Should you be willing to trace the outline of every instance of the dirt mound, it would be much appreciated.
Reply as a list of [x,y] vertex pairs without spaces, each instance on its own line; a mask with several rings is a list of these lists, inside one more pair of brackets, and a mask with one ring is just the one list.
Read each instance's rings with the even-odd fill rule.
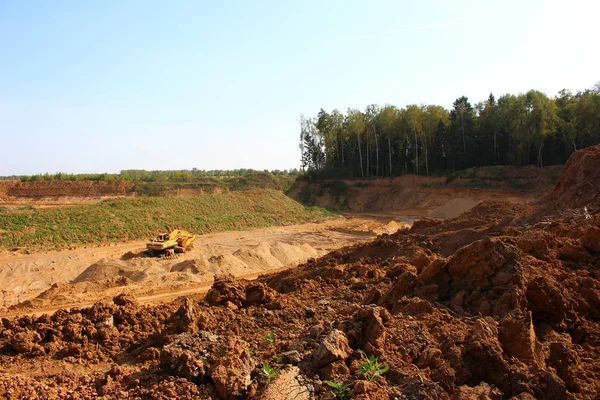
[[[208,261],[201,259],[188,259],[190,260],[185,260],[176,264],[171,267],[170,272],[189,272],[195,274],[207,273],[210,272],[209,267]],[[216,272],[218,271],[211,271]]]
[[270,246],[264,243],[262,243],[252,249],[247,249],[239,250],[233,253],[233,256],[237,258],[248,265],[251,265],[257,268],[266,270],[271,269],[280,268],[284,265],[271,254]]
[[103,259],[93,264],[86,269],[72,281],[72,283],[91,282],[96,282],[108,280],[117,277],[126,277],[130,279],[139,271],[132,265],[122,261],[109,259]]
[[578,151],[573,153],[565,165],[557,183],[544,201],[547,207],[556,208],[577,208],[589,205],[596,207],[600,207],[600,145],[596,145]]
[[215,282],[207,294],[206,299],[210,305],[225,305],[230,308],[245,307],[258,304],[265,304],[271,302],[277,297],[277,293],[262,283],[254,282],[235,278],[231,275],[224,275],[215,278]]
[[300,246],[290,244],[282,242],[277,242],[270,246],[270,253],[281,265],[286,266],[297,264],[297,263],[306,261],[309,257],[314,257],[318,255],[317,251],[312,247],[306,243]]
[[480,202],[471,198],[453,198],[436,208],[431,212],[430,216],[436,218],[454,218],[458,216],[467,210],[477,205]]
[[379,235],[382,234],[392,234],[398,231],[399,229],[408,227],[407,226],[407,225],[399,223],[393,220],[389,222],[389,223],[382,227],[378,228],[377,228],[373,231]]

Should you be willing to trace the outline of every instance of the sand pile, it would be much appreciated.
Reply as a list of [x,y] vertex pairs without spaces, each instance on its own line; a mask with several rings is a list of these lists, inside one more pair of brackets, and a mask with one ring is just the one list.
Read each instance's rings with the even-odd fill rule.
[[[60,305],[70,306],[79,302],[88,302],[114,295],[119,287],[127,286],[127,292],[146,292],[154,288],[160,290],[170,289],[176,291],[178,286],[188,286],[192,284],[211,283],[216,275],[230,274],[240,276],[259,273],[288,266],[296,265],[318,255],[317,251],[308,244],[292,244],[279,242],[265,243],[238,250],[233,253],[222,253],[207,258],[204,251],[199,251],[187,256],[197,258],[162,260],[128,253],[119,259],[104,258],[86,268],[69,283],[57,283],[48,288],[42,284],[39,291],[44,290],[40,294],[12,305],[8,310],[56,307]],[[17,286],[14,290],[20,290]]]
[[306,261],[309,257],[315,257],[319,254],[313,247],[305,243],[305,244],[299,246],[290,244],[283,242],[276,242],[270,246],[270,252],[274,259],[278,260],[281,265],[286,266],[297,264],[297,263]]
[[72,283],[89,282],[96,282],[108,280],[117,277],[126,277],[130,279],[138,272],[138,268],[131,264],[123,261],[108,259],[101,259],[101,260],[93,264],[86,269],[72,281]]
[[429,217],[448,219],[457,217],[465,211],[477,205],[480,201],[470,198],[454,198],[435,208],[431,213]]
[[384,234],[392,234],[396,232],[400,229],[406,228],[410,226],[397,222],[393,220],[386,224],[386,225],[379,228],[375,228],[373,231],[377,234],[379,235]]

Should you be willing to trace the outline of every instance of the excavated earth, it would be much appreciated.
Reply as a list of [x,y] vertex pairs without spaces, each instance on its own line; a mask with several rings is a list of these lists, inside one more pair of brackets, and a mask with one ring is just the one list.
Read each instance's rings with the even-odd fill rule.
[[[0,334],[0,398],[70,398],[327,399],[340,398],[373,399],[591,399],[600,397],[600,222],[598,181],[580,182],[577,176],[600,165],[600,146],[574,154],[555,189],[540,206],[487,201],[448,221],[420,221],[391,235],[382,234],[374,241],[340,249],[300,266],[251,281],[225,276],[218,277],[204,299],[181,298],[167,305],[141,306],[132,296],[120,295],[108,302],[37,317],[24,316],[1,320]],[[375,356],[381,367],[380,376],[364,373],[365,356]],[[326,381],[346,385],[336,391]]]

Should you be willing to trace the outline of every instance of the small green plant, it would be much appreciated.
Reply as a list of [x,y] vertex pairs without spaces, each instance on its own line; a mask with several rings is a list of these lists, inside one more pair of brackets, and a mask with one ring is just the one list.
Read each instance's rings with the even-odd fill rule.
[[255,351],[255,347],[251,346],[248,349],[249,355],[251,356],[253,355]]
[[281,355],[277,355],[273,356],[273,358],[277,363],[281,364],[283,360],[283,356]]
[[280,369],[278,368],[274,368],[270,367],[267,363],[263,363],[263,371],[265,374],[269,382],[279,373]]
[[[389,367],[383,365],[379,363],[377,357],[373,356],[368,356],[370,357],[365,357],[365,363],[359,365],[358,374],[361,375],[368,380],[372,382],[376,381],[385,373],[389,370]],[[367,356],[364,353],[363,356]]]
[[266,335],[262,335],[259,337],[267,342],[267,343],[272,344],[275,342],[276,338],[275,334],[271,331],[268,331],[270,332]]
[[350,399],[350,391],[348,385],[343,383],[339,383],[334,381],[326,381],[326,383],[330,388],[331,386],[331,392],[336,396],[334,397],[338,399],[345,400]]

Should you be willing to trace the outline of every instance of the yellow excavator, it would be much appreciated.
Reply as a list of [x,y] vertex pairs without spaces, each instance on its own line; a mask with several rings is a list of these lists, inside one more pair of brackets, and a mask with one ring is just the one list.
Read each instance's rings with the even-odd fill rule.
[[195,235],[183,230],[176,229],[168,233],[161,233],[146,244],[146,253],[148,256],[171,257],[176,253],[183,253],[191,249],[196,238]]

